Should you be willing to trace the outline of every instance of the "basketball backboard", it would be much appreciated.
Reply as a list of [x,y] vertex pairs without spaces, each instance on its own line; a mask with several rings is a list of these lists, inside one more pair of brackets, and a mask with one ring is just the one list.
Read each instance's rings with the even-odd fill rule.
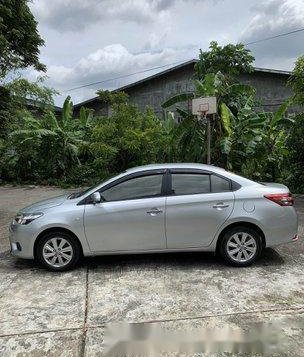
[[217,112],[217,104],[216,97],[199,97],[201,98],[196,98],[192,100],[192,113],[193,115],[202,116],[210,114],[216,114]]

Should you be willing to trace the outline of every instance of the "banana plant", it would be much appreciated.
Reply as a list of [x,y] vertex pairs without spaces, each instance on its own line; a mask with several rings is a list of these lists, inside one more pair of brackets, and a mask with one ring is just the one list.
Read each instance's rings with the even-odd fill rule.
[[[238,112],[238,108],[242,105],[245,109],[252,111],[244,99],[252,98],[253,93],[253,89],[249,86],[243,84],[235,83],[230,84],[225,76],[220,72],[215,73],[209,73],[201,80],[196,79],[193,81],[195,89],[194,93],[185,93],[179,94],[169,99],[161,105],[165,110],[173,105],[178,105],[193,98],[197,97],[216,96],[218,104],[218,115],[216,121],[212,126],[212,136],[214,141],[218,142],[219,138],[222,138],[220,145],[222,152],[227,155],[230,151],[232,146],[231,141],[232,129],[234,122],[231,118]],[[201,160],[205,153],[205,149],[206,125],[198,121],[189,111],[177,106],[176,110],[182,119],[180,127],[176,132],[176,140],[180,143],[180,147],[187,157],[189,157],[188,153],[193,153],[192,160]],[[256,120],[259,118],[253,118]]]
[[[45,171],[55,175],[64,175],[67,169],[75,165],[79,165],[79,147],[85,143],[83,131],[76,128],[76,123],[73,117],[73,104],[68,96],[64,103],[61,117],[58,118],[53,112],[48,112],[40,119],[35,119],[29,114],[23,118],[23,129],[14,131],[9,135],[14,147],[20,148],[20,155],[23,156],[24,150],[21,148],[26,148],[27,142],[34,143],[37,147],[37,152],[41,151],[41,155],[38,154],[38,159],[42,161]],[[48,155],[46,159],[45,156],[46,151]],[[22,157],[19,158],[22,162]]]
[[249,97],[246,102],[243,108],[240,108],[237,114],[235,116],[225,103],[221,103],[220,108],[220,116],[224,132],[219,141],[222,154],[226,156],[226,164],[229,169],[240,168],[245,158],[247,158],[254,154],[257,145],[262,139],[261,133],[266,124],[266,118],[258,113],[255,112],[252,107],[254,102],[253,98]]
[[[226,164],[229,169],[234,169],[241,172],[247,171],[250,165],[252,171],[248,175],[255,176],[257,172],[270,172],[269,176],[275,181],[275,167],[279,167],[279,164],[288,152],[286,146],[287,133],[285,127],[293,123],[293,119],[286,115],[286,112],[291,103],[290,99],[283,103],[275,113],[269,112],[255,112],[252,107],[253,101],[249,98],[247,102],[243,108],[239,110],[238,115],[234,115],[228,107],[222,102],[220,110],[222,122],[226,132],[220,141],[221,152],[226,156]],[[261,162],[265,164],[261,168]]]
[[205,76],[203,80],[196,79],[193,81],[195,88],[195,92],[181,93],[174,96],[170,98],[162,104],[162,108],[165,109],[177,104],[178,105],[181,103],[186,102],[196,97],[209,96],[217,96],[220,92],[223,85],[225,79],[221,72],[215,73],[209,73]]

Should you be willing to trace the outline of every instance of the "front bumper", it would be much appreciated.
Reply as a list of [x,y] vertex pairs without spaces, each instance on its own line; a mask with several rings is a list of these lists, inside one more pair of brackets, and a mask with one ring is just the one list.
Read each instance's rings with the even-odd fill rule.
[[18,257],[28,259],[34,259],[34,234],[33,229],[30,224],[28,225],[22,225],[18,224],[13,220],[9,228],[9,237],[11,249],[11,254]]

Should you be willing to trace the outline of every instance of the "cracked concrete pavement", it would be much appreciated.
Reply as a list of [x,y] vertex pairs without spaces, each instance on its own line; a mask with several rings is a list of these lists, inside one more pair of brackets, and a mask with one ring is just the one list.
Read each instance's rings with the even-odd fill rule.
[[278,323],[287,341],[279,355],[294,356],[304,356],[304,244],[303,240],[304,226],[304,200],[300,197],[295,201],[299,217],[301,239],[298,242],[267,250],[258,263],[251,267],[240,269],[225,266],[219,259],[208,253],[191,253],[177,254],[97,257],[84,260],[80,266],[71,272],[53,274],[43,269],[31,261],[24,261],[11,257],[8,251],[8,224],[18,209],[35,201],[61,194],[64,190],[46,187],[17,187],[1,186],[0,191],[0,356],[103,356],[105,326],[110,323],[124,322],[133,323],[148,323],[152,326],[156,325],[166,330],[178,330],[189,331],[204,327],[229,326],[233,328],[250,329],[254,324],[262,322]]

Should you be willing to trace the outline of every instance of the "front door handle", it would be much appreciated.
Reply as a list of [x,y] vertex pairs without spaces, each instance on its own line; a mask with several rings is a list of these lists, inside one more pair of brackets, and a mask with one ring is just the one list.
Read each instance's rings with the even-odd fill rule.
[[221,210],[225,208],[229,207],[229,204],[224,204],[223,202],[219,202],[221,203],[218,203],[214,205],[213,206],[214,209]]
[[152,216],[154,216],[158,214],[161,214],[163,211],[157,208],[152,208],[152,209],[146,212],[148,214]]

